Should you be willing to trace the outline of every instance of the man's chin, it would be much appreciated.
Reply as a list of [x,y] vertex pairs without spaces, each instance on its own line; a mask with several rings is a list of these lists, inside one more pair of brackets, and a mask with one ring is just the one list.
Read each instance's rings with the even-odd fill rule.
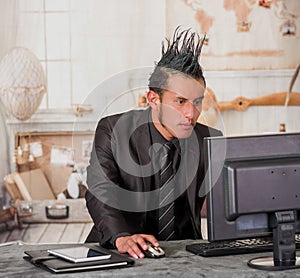
[[176,135],[177,135],[176,137],[180,139],[190,138],[189,137],[191,136],[193,129],[190,129],[192,130],[178,132]]

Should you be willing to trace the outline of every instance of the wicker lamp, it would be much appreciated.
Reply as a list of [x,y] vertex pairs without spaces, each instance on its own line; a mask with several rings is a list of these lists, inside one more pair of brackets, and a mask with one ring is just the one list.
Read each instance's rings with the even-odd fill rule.
[[18,47],[19,48],[14,48],[4,56],[0,63],[0,98],[8,112],[20,121],[25,121],[31,117],[35,113],[39,106],[46,91],[46,80],[42,66],[35,55],[27,49]]

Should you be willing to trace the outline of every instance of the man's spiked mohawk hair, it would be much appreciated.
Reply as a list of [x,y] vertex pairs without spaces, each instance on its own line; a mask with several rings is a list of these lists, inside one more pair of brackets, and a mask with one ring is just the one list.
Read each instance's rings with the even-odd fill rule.
[[166,88],[168,78],[170,74],[182,73],[187,76],[191,77],[198,80],[202,79],[205,84],[205,78],[204,78],[202,69],[199,63],[199,59],[204,41],[205,38],[201,39],[197,33],[193,32],[189,29],[181,31],[179,25],[175,31],[172,40],[166,39],[166,44],[164,41],[162,44],[162,57],[156,65],[154,71],[149,79],[149,89],[161,94],[162,89]]

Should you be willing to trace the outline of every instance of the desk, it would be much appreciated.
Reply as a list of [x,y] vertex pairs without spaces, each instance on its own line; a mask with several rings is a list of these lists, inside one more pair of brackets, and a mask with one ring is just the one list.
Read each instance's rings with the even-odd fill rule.
[[[185,245],[196,241],[186,240],[184,241],[178,241],[162,242],[161,245],[166,253],[166,257],[161,259],[137,259],[135,265],[132,267],[120,269],[101,270],[58,275],[57,277],[80,277],[84,278],[97,277],[183,277],[220,277],[224,278],[243,277],[243,278],[254,277],[258,278],[267,277],[278,278],[283,277],[300,277],[300,271],[296,269],[282,272],[269,272],[252,269],[247,266],[247,261],[251,258],[262,254],[255,254],[228,256],[224,257],[204,258],[185,251]],[[54,277],[54,274],[38,268],[26,261],[22,258],[24,250],[41,249],[57,247],[57,244],[53,245],[27,245],[12,244],[12,245],[0,247],[0,277]],[[268,255],[268,253],[263,254]]]

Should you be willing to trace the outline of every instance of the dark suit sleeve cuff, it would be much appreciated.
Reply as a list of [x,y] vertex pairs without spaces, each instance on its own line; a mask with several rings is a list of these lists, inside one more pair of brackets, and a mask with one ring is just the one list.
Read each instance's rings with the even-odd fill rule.
[[130,236],[131,234],[127,232],[123,232],[121,233],[120,233],[112,237],[110,241],[111,245],[115,248],[116,248],[115,243],[116,239],[123,236]]

